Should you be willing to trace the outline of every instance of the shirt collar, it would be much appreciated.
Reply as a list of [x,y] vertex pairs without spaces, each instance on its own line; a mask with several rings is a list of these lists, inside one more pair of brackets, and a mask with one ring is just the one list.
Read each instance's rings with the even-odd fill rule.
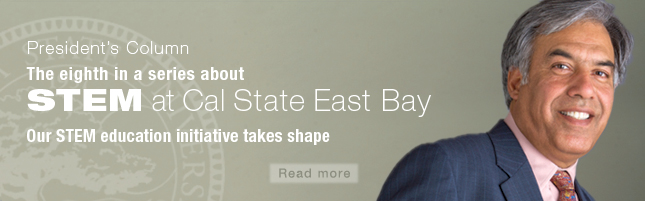
[[519,129],[516,124],[510,112],[504,120],[511,130],[517,139],[523,150],[527,158],[538,184],[541,188],[546,185],[552,185],[550,180],[555,173],[559,170],[566,170],[570,175],[573,181],[575,181],[576,171],[577,164],[578,160],[572,165],[570,167],[564,168],[559,167],[547,158],[535,148]]

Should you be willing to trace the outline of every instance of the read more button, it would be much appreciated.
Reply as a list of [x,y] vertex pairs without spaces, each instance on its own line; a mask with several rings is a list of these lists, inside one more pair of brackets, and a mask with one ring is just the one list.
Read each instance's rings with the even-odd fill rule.
[[358,183],[358,164],[270,164],[270,183]]

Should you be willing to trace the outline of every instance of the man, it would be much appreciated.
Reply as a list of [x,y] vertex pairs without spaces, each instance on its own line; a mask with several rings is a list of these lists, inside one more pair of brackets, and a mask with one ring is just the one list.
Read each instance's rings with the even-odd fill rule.
[[545,0],[527,10],[515,23],[509,32],[503,48],[502,59],[503,83],[509,114],[487,133],[462,136],[419,146],[406,155],[396,166],[385,183],[377,200],[565,200],[594,200],[581,186],[576,179],[576,167],[578,159],[590,151],[605,128],[611,112],[615,87],[624,80],[625,70],[633,45],[633,40],[628,32],[613,14],[613,6],[601,0],[572,1],[568,0]]

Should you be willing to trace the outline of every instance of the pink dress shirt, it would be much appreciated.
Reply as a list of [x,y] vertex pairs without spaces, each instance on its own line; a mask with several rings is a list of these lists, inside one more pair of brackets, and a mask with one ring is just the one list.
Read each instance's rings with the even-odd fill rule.
[[539,187],[542,197],[546,201],[557,201],[559,192],[555,185],[550,180],[557,170],[566,170],[570,175],[573,181],[575,181],[577,161],[571,166],[567,168],[560,168],[548,159],[534,147],[522,133],[516,125],[510,112],[504,120],[511,130],[519,142],[526,156],[531,167]]

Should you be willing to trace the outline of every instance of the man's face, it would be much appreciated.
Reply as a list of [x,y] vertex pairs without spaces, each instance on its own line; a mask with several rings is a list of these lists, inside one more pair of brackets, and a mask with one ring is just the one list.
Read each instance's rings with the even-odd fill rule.
[[613,83],[614,73],[614,55],[611,41],[608,33],[602,24],[594,21],[579,21],[558,32],[547,35],[538,35],[533,42],[533,51],[529,68],[528,83],[520,84],[522,75],[516,68],[509,73],[509,84],[508,89],[513,100],[510,107],[513,116],[520,130],[538,150],[557,165],[561,167],[568,167],[592,148],[607,124],[613,104],[614,87]]

